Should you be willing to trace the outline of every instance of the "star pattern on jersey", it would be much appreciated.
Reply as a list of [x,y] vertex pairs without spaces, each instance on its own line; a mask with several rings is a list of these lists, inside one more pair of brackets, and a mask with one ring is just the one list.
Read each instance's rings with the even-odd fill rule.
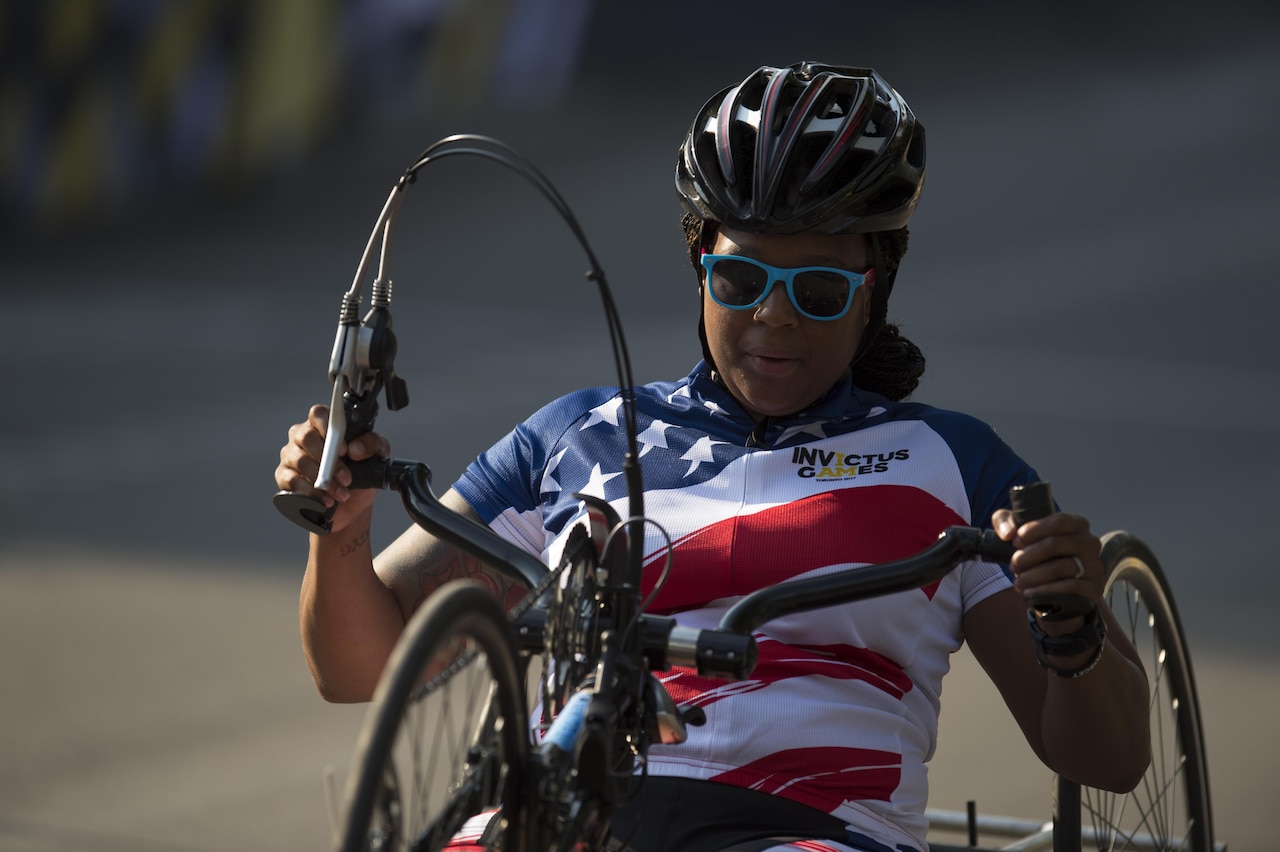
[[640,452],[638,456],[643,457],[654,448],[670,449],[666,437],[667,430],[675,428],[671,425],[655,418],[644,431],[637,436],[637,442],[644,446]]
[[687,384],[682,384],[666,397],[667,403],[672,403],[677,399],[683,398],[686,399],[692,399],[691,387]]
[[543,473],[542,482],[540,490],[541,495],[556,493],[562,490],[560,485],[555,478],[555,474],[558,467],[568,450],[569,449],[565,448],[556,453],[549,461]]
[[[609,423],[619,409],[609,401],[589,410],[564,438],[565,442],[549,457],[541,474],[539,489],[548,529],[561,529],[563,524],[581,515],[582,504],[574,495],[585,494],[615,501],[626,496],[628,478],[622,474],[627,449],[624,429],[583,429],[583,423]],[[644,457],[643,478],[646,488],[660,490],[679,487],[716,478],[730,464],[748,451],[728,441],[709,438],[701,425],[708,415],[699,401],[695,410],[666,419],[639,415],[637,440],[638,455]]]
[[680,457],[691,464],[684,475],[684,479],[690,477],[702,464],[707,463],[715,464],[716,460],[712,449],[718,445],[727,445],[725,441],[716,441],[707,436],[703,436],[691,446],[689,450]]
[[819,439],[825,439],[827,436],[822,420],[810,423],[792,426],[784,430],[775,442],[775,445],[782,445],[789,439],[800,434],[807,434]]
[[616,396],[590,410],[589,415],[579,430],[585,430],[599,423],[605,423],[614,427],[618,427],[618,414],[623,404],[623,400],[620,396]]
[[576,492],[596,497],[606,498],[606,485],[612,480],[622,475],[620,471],[604,474],[601,464],[596,463],[593,468],[586,483]]

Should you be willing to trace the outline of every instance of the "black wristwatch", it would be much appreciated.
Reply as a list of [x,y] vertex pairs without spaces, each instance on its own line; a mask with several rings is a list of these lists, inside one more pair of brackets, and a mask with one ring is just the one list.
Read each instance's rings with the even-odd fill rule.
[[[1033,610],[1028,609],[1028,627],[1036,643],[1036,656],[1040,665],[1063,677],[1079,677],[1090,672],[1100,659],[1106,637],[1105,621],[1101,617],[1095,605],[1084,617],[1084,623],[1074,632],[1057,636],[1046,633],[1039,623]],[[1045,657],[1065,657],[1078,655],[1093,650],[1094,656],[1081,668],[1073,670],[1063,670],[1049,663]]]

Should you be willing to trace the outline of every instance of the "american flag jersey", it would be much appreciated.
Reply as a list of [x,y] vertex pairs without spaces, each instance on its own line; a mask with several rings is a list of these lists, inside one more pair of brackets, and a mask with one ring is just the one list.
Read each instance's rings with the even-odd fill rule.
[[[702,364],[683,380],[642,385],[636,393],[646,515],[663,528],[673,545],[671,571],[649,611],[673,615],[685,627],[714,627],[730,605],[744,594],[771,584],[906,557],[926,547],[950,524],[988,525],[992,511],[1008,504],[1008,488],[1036,480],[1036,474],[987,425],[972,417],[915,403],[898,403],[854,387],[848,374],[822,400],[798,416],[777,419],[753,439],[755,423]],[[942,678],[962,640],[961,617],[969,607],[1012,584],[1004,567],[974,560],[927,588],[781,618],[758,629],[759,663],[750,680],[734,683],[705,679],[681,667],[660,675],[678,704],[702,706],[708,718],[683,744],[651,748],[649,772],[744,786],[790,798],[844,819],[852,828],[887,845],[925,848],[926,767],[935,747]],[[625,519],[629,513],[621,467],[625,451],[621,393],[613,387],[571,393],[540,410],[473,463],[454,487],[496,533],[555,564],[569,530],[586,513],[575,492],[606,498]],[[651,527],[646,536],[646,593],[666,562],[666,537]]]

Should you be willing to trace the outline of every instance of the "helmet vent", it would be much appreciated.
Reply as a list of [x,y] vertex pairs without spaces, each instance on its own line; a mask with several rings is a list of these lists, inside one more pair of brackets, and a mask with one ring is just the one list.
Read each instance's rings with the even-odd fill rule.
[[897,117],[892,109],[885,103],[877,101],[874,105],[864,131],[864,136],[875,138],[882,138],[891,134],[898,123]]

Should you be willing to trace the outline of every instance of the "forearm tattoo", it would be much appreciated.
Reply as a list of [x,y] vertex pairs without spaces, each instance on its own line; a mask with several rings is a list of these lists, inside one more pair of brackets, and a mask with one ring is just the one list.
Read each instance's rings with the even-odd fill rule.
[[339,552],[344,557],[349,556],[361,550],[370,541],[370,529],[366,529],[349,542],[342,545]]
[[448,548],[438,559],[431,560],[418,569],[420,596],[414,607],[421,604],[426,597],[449,581],[464,578],[470,579],[481,584],[502,604],[505,610],[510,611],[523,599],[528,590],[525,585],[492,568],[470,555],[452,548]]

